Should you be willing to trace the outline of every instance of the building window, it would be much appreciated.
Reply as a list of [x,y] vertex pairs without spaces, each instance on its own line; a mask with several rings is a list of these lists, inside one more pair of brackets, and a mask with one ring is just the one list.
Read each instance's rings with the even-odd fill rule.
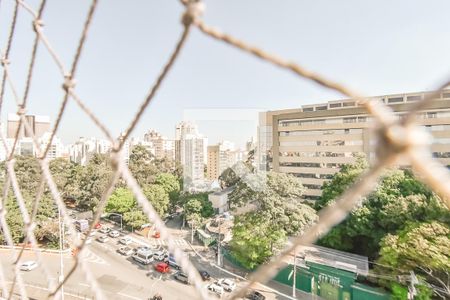
[[344,102],[343,105],[343,107],[351,107],[355,106],[355,102]]
[[342,107],[342,103],[330,103],[329,106],[331,108],[338,108]]
[[409,102],[414,101],[418,101],[422,99],[422,96],[420,95],[416,95],[414,96],[407,96],[407,101]]
[[345,118],[343,119],[344,123],[355,123],[357,122],[357,118],[356,117],[353,117],[349,118]]
[[327,110],[327,106],[317,106],[316,108],[316,112],[317,111]]
[[442,94],[442,98],[450,98],[450,93],[449,92],[445,92]]
[[403,97],[391,97],[393,98],[388,98],[388,103],[390,104],[395,103],[399,103],[403,102]]
[[313,107],[309,107],[307,108],[303,108],[303,112],[310,112],[314,111],[314,108]]
[[432,119],[437,118],[437,113],[435,112],[428,112],[423,116],[427,119]]

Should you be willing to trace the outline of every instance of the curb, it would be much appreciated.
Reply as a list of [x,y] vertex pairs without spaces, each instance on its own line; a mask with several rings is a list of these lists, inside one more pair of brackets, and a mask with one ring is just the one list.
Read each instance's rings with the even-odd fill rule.
[[[25,246],[24,251],[33,251],[33,252],[37,251],[45,253],[53,253],[57,254],[64,253],[69,253],[71,249],[69,248],[62,250],[64,251],[50,249],[40,248],[34,249],[30,247],[26,247]],[[18,246],[12,246],[14,247],[0,245],[0,250],[11,250],[13,249],[18,250],[22,250],[22,247]]]

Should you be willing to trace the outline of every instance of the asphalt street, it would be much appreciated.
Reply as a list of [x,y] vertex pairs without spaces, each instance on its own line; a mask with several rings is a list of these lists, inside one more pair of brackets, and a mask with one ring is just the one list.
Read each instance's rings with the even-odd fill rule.
[[[164,299],[182,300],[199,298],[198,294],[193,286],[184,284],[174,279],[175,270],[171,269],[169,273],[163,274],[154,270],[154,262],[147,266],[137,263],[129,256],[123,256],[116,251],[122,246],[118,241],[124,234],[117,238],[111,238],[105,243],[100,243],[97,239],[102,233],[97,231],[91,242],[87,247],[84,259],[89,266],[107,299],[147,299],[157,293],[161,294]],[[60,255],[56,253],[42,253],[42,257],[51,274],[50,279],[46,277],[42,265],[31,271],[20,271],[26,284],[45,287],[49,280],[57,281],[60,265]],[[206,270],[211,274],[212,278],[209,282],[205,282],[205,286],[218,278],[234,278],[228,274],[211,265],[211,261],[199,259],[192,250],[187,242],[176,228],[173,229],[176,238],[175,243],[187,252],[193,264],[200,270]],[[92,298],[94,294],[91,288],[91,283],[87,281],[79,267],[64,286],[66,292],[88,298]],[[0,258],[7,280],[12,282],[14,274],[11,268],[11,250],[2,249],[0,253]],[[140,245],[147,245],[153,247],[164,247],[164,241],[157,239],[148,240],[128,233],[132,240],[131,249]],[[64,265],[65,275],[74,264],[71,254],[67,253],[63,255]],[[26,250],[21,261],[36,260],[35,253]],[[268,299],[287,299],[268,291],[263,291]],[[244,283],[236,280],[238,287]],[[210,294],[212,299],[217,298],[215,294]],[[179,224],[171,224],[175,227]]]

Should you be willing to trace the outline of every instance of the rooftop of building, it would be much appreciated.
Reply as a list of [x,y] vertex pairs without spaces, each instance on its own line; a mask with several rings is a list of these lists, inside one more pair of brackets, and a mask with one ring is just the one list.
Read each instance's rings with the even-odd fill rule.
[[[348,271],[365,276],[367,276],[369,271],[369,266],[368,257],[363,256],[355,254],[315,245],[311,247],[304,247],[298,248],[297,257],[307,262],[311,262],[332,267],[339,269]],[[292,264],[292,257],[291,262]]]
[[[325,102],[313,104],[302,105],[301,108],[287,109],[268,111],[266,112],[270,115],[288,114],[292,113],[303,112],[319,111],[324,110],[330,110],[344,108],[350,108],[359,107],[363,105],[358,103],[353,99],[341,99],[339,100],[332,100]],[[410,103],[419,101],[423,99],[428,95],[434,93],[434,91],[424,91],[420,92],[402,93],[396,94],[392,94],[373,96],[368,97],[369,100],[374,100],[381,101],[388,105],[393,105],[405,103]],[[450,89],[448,86],[447,89],[445,89],[434,99],[439,100],[450,100]]]

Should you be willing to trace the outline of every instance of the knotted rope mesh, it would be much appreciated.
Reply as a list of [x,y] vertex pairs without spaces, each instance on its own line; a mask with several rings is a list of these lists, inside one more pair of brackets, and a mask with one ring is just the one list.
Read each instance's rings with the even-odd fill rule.
[[[169,58],[130,123],[122,137],[115,139],[105,124],[84,104],[84,101],[77,95],[75,82],[77,68],[97,8],[98,0],[93,0],[89,9],[71,66],[67,68],[53,48],[43,29],[42,15],[47,3],[41,0],[37,11],[23,0],[16,0],[9,28],[7,43],[0,55],[3,72],[0,93],[0,114],[2,107],[6,88],[10,89],[17,107],[19,124],[12,147],[8,146],[5,136],[1,133],[2,144],[6,151],[5,179],[0,207],[0,225],[6,241],[12,252],[11,261],[14,267],[15,273],[13,284],[8,287],[2,265],[0,263],[0,281],[3,297],[11,299],[16,284],[22,299],[28,298],[24,281],[19,270],[20,263],[25,246],[29,242],[48,280],[48,298],[60,298],[62,287],[78,268],[82,271],[97,299],[105,299],[103,292],[84,258],[86,240],[80,240],[50,171],[47,155],[65,112],[69,101],[73,100],[101,131],[113,145],[110,160],[113,167],[113,173],[99,203],[87,235],[93,230],[94,225],[98,222],[117,181],[122,178],[133,193],[146,216],[151,220],[160,231],[161,237],[167,242],[169,250],[193,283],[201,299],[208,299],[209,296],[196,269],[174,242],[173,238],[160,217],[145,196],[141,188],[131,173],[122,155],[123,146],[139,122],[173,66],[188,38],[190,30],[194,27],[205,35],[222,42],[241,51],[251,54],[277,67],[285,69],[302,78],[307,79],[325,88],[334,90],[345,96],[355,100],[367,110],[378,126],[378,142],[376,146],[377,162],[365,173],[332,204],[319,212],[319,221],[293,240],[292,245],[286,248],[278,255],[251,275],[244,287],[238,289],[230,295],[230,299],[242,298],[249,289],[259,283],[264,283],[271,279],[283,263],[298,247],[310,245],[336,225],[343,221],[356,204],[370,192],[385,169],[396,164],[401,159],[407,158],[416,172],[421,174],[420,178],[440,195],[446,206],[450,207],[450,175],[447,169],[431,157],[430,137],[416,122],[415,114],[424,109],[450,84],[450,79],[437,86],[434,92],[429,94],[409,111],[405,118],[398,119],[389,107],[378,101],[370,100],[347,87],[306,69],[300,65],[281,58],[208,26],[201,19],[204,9],[203,3],[195,0],[182,0],[180,4],[186,7],[181,19],[182,32]],[[33,132],[25,118],[29,92],[36,60],[36,53],[40,44],[50,54],[61,75],[61,83],[64,94],[48,144],[41,150],[36,136],[31,136],[36,149],[41,171],[41,181],[34,199],[31,216],[27,210],[14,169],[14,154],[22,125],[29,133]],[[42,197],[45,186],[47,186],[77,249],[77,255],[73,257],[74,263],[60,282],[50,281],[50,274],[40,254],[34,232],[37,208]],[[23,94],[21,98],[11,75],[9,56],[14,39],[18,13],[25,13],[30,16],[35,35]],[[21,212],[26,232],[24,247],[16,252],[6,218],[5,200],[11,188]]]

